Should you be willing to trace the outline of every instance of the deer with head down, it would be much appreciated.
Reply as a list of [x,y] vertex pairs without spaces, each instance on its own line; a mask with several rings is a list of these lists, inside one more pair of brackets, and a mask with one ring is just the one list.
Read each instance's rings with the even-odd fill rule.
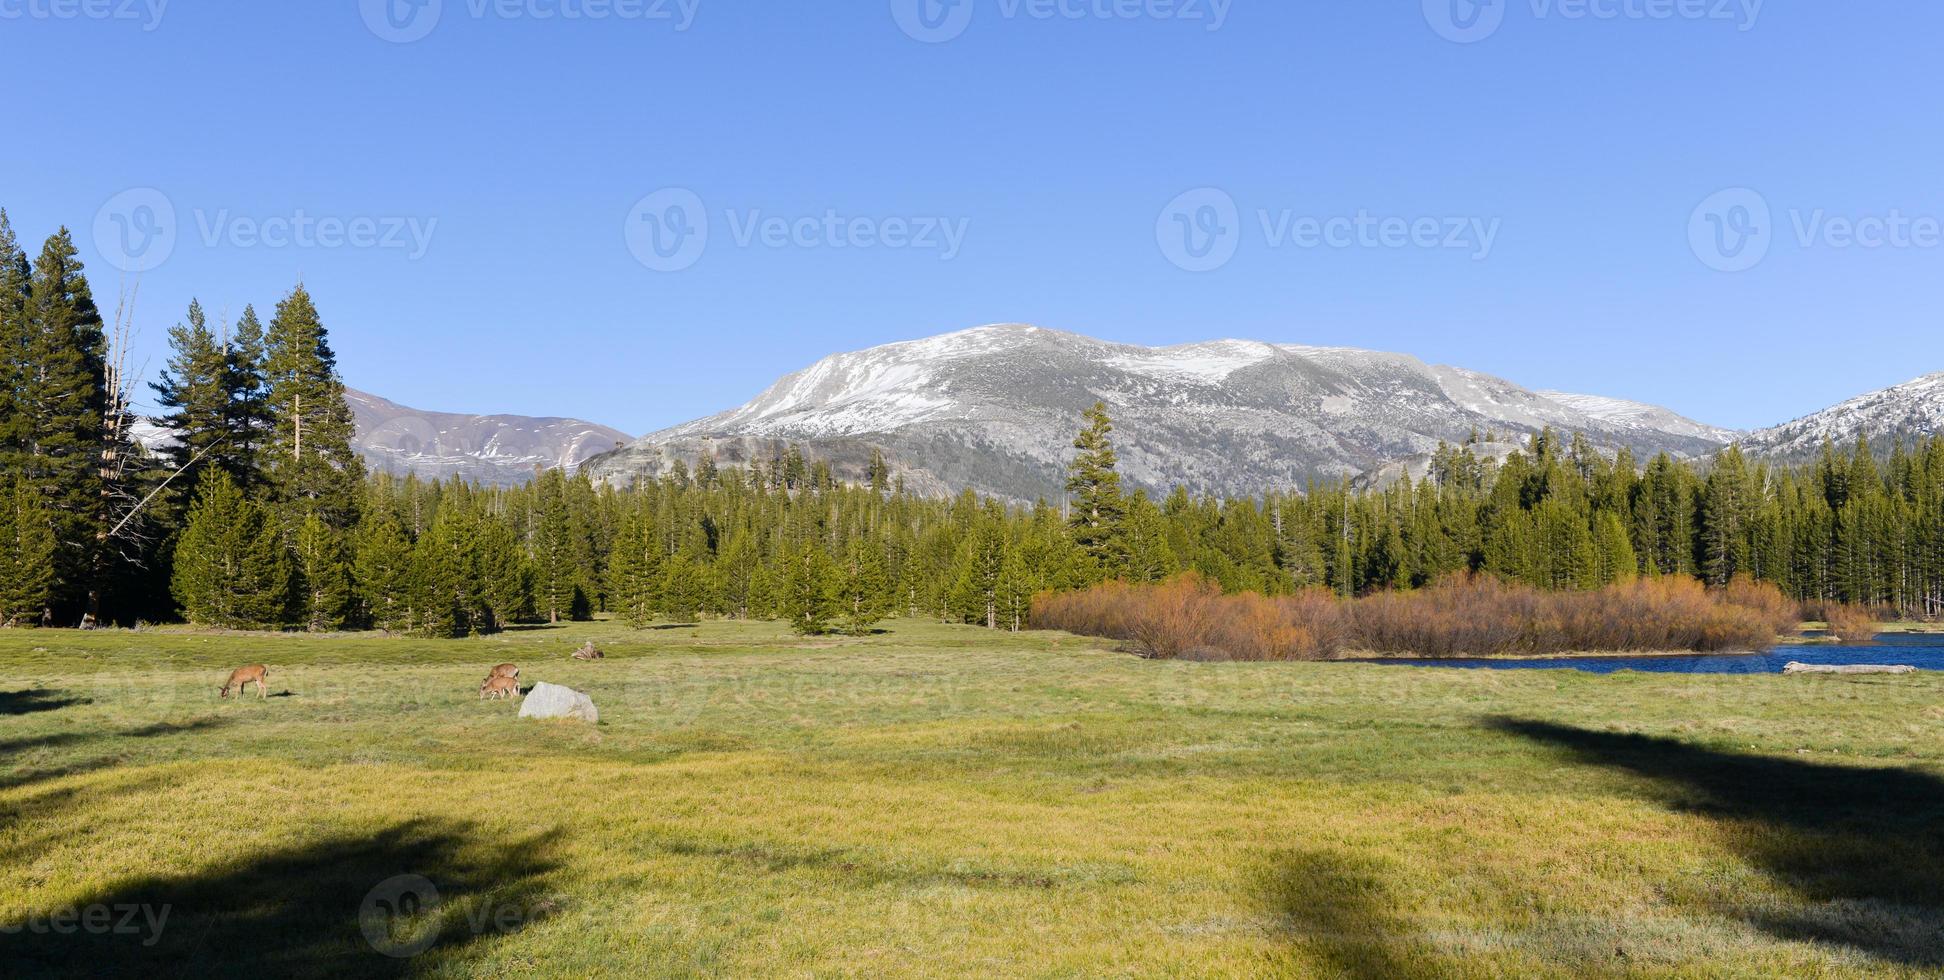
[[218,694],[221,698],[227,698],[233,688],[241,697],[245,685],[253,682],[257,685],[260,697],[267,697],[267,667],[260,665],[253,665],[238,668],[232,672]]
[[496,674],[487,678],[480,688],[480,699],[505,699],[517,698],[520,694],[520,689],[516,680],[512,677]]
[[489,672],[488,678],[505,676],[511,678],[517,682],[520,675],[520,669],[517,665],[510,663],[503,663],[492,668]]

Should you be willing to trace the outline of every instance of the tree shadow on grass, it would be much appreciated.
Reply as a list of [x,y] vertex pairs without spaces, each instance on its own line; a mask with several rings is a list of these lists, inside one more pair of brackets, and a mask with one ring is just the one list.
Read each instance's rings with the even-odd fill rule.
[[1583,762],[1620,770],[1648,779],[1663,804],[1719,820],[1725,842],[1756,867],[1805,901],[1823,907],[1787,916],[1766,909],[1725,909],[1777,938],[1842,945],[1890,962],[1925,968],[1944,967],[1944,780],[1916,770],[1841,766],[1716,751],[1670,738],[1602,732],[1535,720],[1499,718],[1490,722],[1495,729],[1566,750]]
[[467,825],[415,819],[367,836],[344,836],[296,846],[197,874],[139,880],[89,895],[58,909],[9,910],[0,922],[0,956],[10,977],[128,976],[265,977],[408,977],[442,968],[559,910],[542,892],[542,878],[556,868],[543,838],[502,842],[475,836]]
[[[10,790],[64,777],[111,768],[122,762],[122,756],[115,755],[91,759],[74,761],[55,766],[0,775],[0,790]],[[111,734],[115,737],[143,739],[205,732],[232,724],[229,718],[205,717],[183,722],[158,722]],[[102,739],[76,733],[57,733],[27,738],[0,741],[0,758],[12,758],[16,753],[37,749],[100,741],[109,744]]]
[[91,703],[91,699],[71,695],[64,691],[39,689],[20,691],[0,691],[0,716],[10,716],[51,711],[79,704]]
[[1318,851],[1294,851],[1278,855],[1256,884],[1283,934],[1306,957],[1304,962],[1288,964],[1302,973],[1323,966],[1328,976],[1378,980],[1440,975],[1440,968],[1426,951],[1412,951],[1406,925],[1394,911],[1396,903],[1385,882],[1384,868],[1377,860]]

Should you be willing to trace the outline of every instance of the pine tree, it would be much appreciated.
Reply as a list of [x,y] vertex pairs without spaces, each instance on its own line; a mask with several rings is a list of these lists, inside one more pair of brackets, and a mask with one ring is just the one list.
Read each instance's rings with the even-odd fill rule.
[[363,624],[390,633],[406,632],[413,629],[411,591],[412,543],[391,515],[366,513],[362,518],[354,540],[353,573]]
[[1025,627],[1030,610],[1031,600],[1036,591],[1032,583],[1033,576],[1023,549],[1008,549],[1004,556],[995,588],[995,603],[998,625],[1017,633]]
[[69,231],[64,228],[48,239],[33,267],[27,302],[21,316],[23,366],[15,401],[18,458],[9,463],[47,503],[53,514],[57,546],[54,563],[54,603],[93,617],[100,593],[99,559],[108,527],[108,487],[103,474],[103,454],[108,442],[107,338]]
[[313,513],[332,531],[346,531],[356,524],[364,471],[363,461],[353,447],[354,423],[325,329],[308,292],[300,285],[278,306],[269,328],[265,365],[268,409],[274,423],[265,452],[268,472],[280,500],[291,505],[288,517],[292,531]]
[[693,551],[684,547],[666,562],[659,588],[660,598],[658,604],[661,613],[679,624],[697,622],[701,610],[706,601],[707,591],[704,580],[706,570]]
[[34,415],[23,399],[27,389],[30,367],[28,322],[26,317],[32,271],[26,255],[20,248],[6,212],[0,208],[0,471],[19,474],[26,465]]
[[214,471],[203,481],[175,550],[172,589],[191,623],[223,627],[252,627],[281,622],[289,599],[290,572],[278,529],[261,506],[245,497],[224,472]]
[[477,540],[477,570],[485,606],[495,631],[503,629],[507,624],[534,618],[532,580],[531,572],[512,529],[497,521],[482,521]]
[[274,435],[275,424],[269,401],[266,337],[254,307],[246,305],[226,345],[227,371],[225,387],[229,400],[229,441],[221,453],[223,466],[245,492],[252,492],[264,483],[265,451]]
[[1721,587],[1748,571],[1752,563],[1749,529],[1754,509],[1754,495],[1745,460],[1739,448],[1732,446],[1717,455],[1701,494],[1700,524],[1702,543],[1702,571],[1709,585]]
[[208,327],[202,306],[192,300],[185,322],[169,329],[171,356],[158,381],[151,384],[158,404],[169,411],[154,420],[171,432],[171,443],[161,451],[172,471],[181,471],[175,483],[187,492],[194,490],[202,471],[233,436],[229,354]]
[[421,635],[434,638],[461,637],[470,633],[465,598],[468,584],[465,557],[460,550],[462,544],[451,520],[443,513],[435,517],[424,534],[420,535],[413,546],[410,577],[415,631]]
[[868,635],[876,625],[889,614],[892,603],[891,588],[881,544],[869,538],[852,539],[847,548],[842,567],[843,577],[840,600],[845,630],[853,635]]
[[804,635],[823,635],[831,632],[833,622],[841,616],[841,579],[836,564],[822,548],[813,544],[798,548],[787,556],[785,577],[778,610],[794,631]]
[[296,610],[301,626],[310,632],[329,632],[343,628],[352,598],[350,564],[344,546],[344,536],[327,525],[318,513],[312,512],[304,517],[294,537],[294,547],[298,601]]
[[0,628],[37,625],[43,620],[52,594],[55,541],[52,517],[23,477],[17,474],[10,484],[0,489]]
[[1125,506],[1117,466],[1118,458],[1111,439],[1113,427],[1104,403],[1098,402],[1084,415],[1087,425],[1072,443],[1077,453],[1070,465],[1067,492],[1072,496],[1070,525],[1074,541],[1111,577],[1124,571],[1125,557],[1122,537]]
[[609,562],[609,587],[614,609],[623,621],[638,629],[644,628],[653,621],[660,606],[663,571],[660,538],[656,532],[652,514],[637,502],[623,513]]
[[980,522],[963,544],[955,568],[955,579],[950,595],[951,612],[954,618],[962,622],[979,624],[991,629],[998,629],[999,589],[1007,548],[1004,525],[989,518]]
[[1128,580],[1136,582],[1157,582],[1174,575],[1179,567],[1174,550],[1168,543],[1168,524],[1163,515],[1148,499],[1143,491],[1137,491],[1126,503],[1120,549],[1124,556],[1123,573]]
[[1634,580],[1638,574],[1637,558],[1632,546],[1626,526],[1618,514],[1612,511],[1602,511],[1596,516],[1595,539],[1596,553],[1595,584],[1602,586]]
[[539,612],[550,623],[573,617],[575,597],[580,581],[580,569],[575,548],[574,525],[567,495],[567,484],[563,473],[557,469],[547,471],[536,481],[532,536],[529,543],[530,559],[536,577],[535,588]]

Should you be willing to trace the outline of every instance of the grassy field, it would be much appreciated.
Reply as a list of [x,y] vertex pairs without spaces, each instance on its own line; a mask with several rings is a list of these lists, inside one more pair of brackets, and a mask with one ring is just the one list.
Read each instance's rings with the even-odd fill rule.
[[[900,621],[876,637],[806,642],[768,624],[712,623],[634,633],[606,623],[533,630],[468,641],[170,633],[0,633],[0,975],[315,976],[1936,976],[1944,957],[1944,677],[1757,677],[1468,671],[1343,664],[1148,663],[1063,634],[1008,635]],[[487,666],[505,660],[594,696],[601,724],[520,721],[515,704],[476,700]],[[273,697],[221,701],[215,690],[232,665],[268,663]],[[590,637],[609,651],[604,663],[573,663],[565,655]]]

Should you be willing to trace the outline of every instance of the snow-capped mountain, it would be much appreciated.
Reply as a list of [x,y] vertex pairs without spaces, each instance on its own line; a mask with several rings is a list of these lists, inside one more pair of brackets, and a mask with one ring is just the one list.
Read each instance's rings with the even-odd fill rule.
[[1744,433],[1693,421],[1662,407],[1610,397],[1540,390],[1539,394],[1590,416],[1619,426],[1636,428],[1648,431],[1689,436],[1722,445],[1740,438]]
[[1750,433],[1742,443],[1751,452],[1782,459],[1800,459],[1820,451],[1826,439],[1841,447],[1853,446],[1859,435],[1867,433],[1878,447],[1896,440],[1944,433],[1944,371],[1859,397],[1783,425]]
[[[624,445],[630,437],[615,429],[575,419],[441,413],[408,408],[375,395],[347,388],[345,397],[354,417],[353,445],[372,471],[402,476],[412,472],[425,479],[445,479],[455,476],[486,485],[517,485],[531,479],[536,467],[575,469],[588,458]],[[134,440],[155,451],[174,442],[176,433],[152,419],[142,417],[130,426]]]
[[363,391],[347,390],[346,395],[355,419],[355,446],[373,470],[403,475],[412,471],[424,478],[459,477],[488,484],[517,484],[531,478],[536,466],[573,470],[587,458],[613,449],[631,438],[618,430],[580,420],[499,415],[464,415],[411,409]]
[[657,433],[586,464],[596,476],[617,480],[659,473],[678,459],[689,465],[705,449],[727,464],[774,458],[792,441],[848,479],[860,476],[873,450],[880,450],[915,490],[952,493],[965,487],[1021,499],[1058,494],[1083,409],[1104,400],[1116,422],[1123,473],[1133,484],[1161,491],[1180,484],[1198,492],[1245,494],[1298,485],[1314,476],[1351,476],[1483,430],[1507,436],[1552,428],[1585,434],[1600,446],[1689,455],[1711,452],[1733,435],[1658,409],[1608,399],[1541,394],[1495,377],[1398,354],[1229,340],[1156,348],[1114,343],[1016,323],[991,326],[829,357],[781,380],[743,407]]

